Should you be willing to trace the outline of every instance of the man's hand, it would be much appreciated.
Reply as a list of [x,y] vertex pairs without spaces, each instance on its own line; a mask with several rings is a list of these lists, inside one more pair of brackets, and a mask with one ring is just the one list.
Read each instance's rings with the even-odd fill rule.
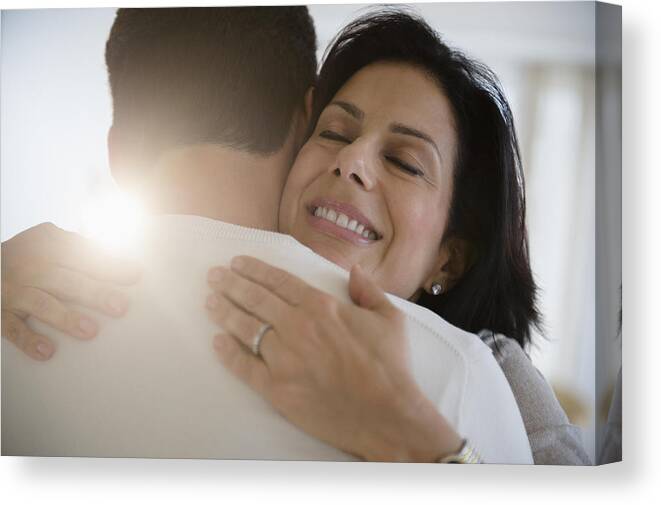
[[[333,297],[312,287],[293,275],[250,257],[237,257],[232,261],[231,269],[217,268],[210,271],[209,281],[214,292],[206,302],[211,316],[224,330],[214,341],[216,351],[227,368],[254,389],[292,422],[310,434],[340,449],[368,460],[411,461],[431,461],[457,450],[461,444],[461,439],[418,388],[408,367],[404,314],[391,304],[383,292],[357,266],[352,269],[349,288],[354,305],[340,302]],[[258,345],[259,355],[254,355],[255,337],[262,334]]]
[[98,325],[95,320],[68,307],[64,302],[71,302],[94,309],[110,316],[118,317],[124,314],[128,307],[128,299],[117,287],[132,284],[138,280],[140,273],[139,266],[126,260],[110,257],[101,251],[90,241],[74,233],[64,231],[49,223],[44,223],[24,231],[2,244],[2,336],[7,338],[28,355],[37,360],[48,360],[56,350],[55,343],[46,337],[31,330],[26,323],[26,317],[32,316],[50,326],[79,339],[91,339],[98,333]]

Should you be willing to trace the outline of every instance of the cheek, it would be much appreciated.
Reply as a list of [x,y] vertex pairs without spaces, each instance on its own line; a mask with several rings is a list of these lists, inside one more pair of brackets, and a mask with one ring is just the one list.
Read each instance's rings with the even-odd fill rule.
[[414,203],[415,204],[403,205],[398,213],[398,217],[396,227],[397,236],[405,237],[408,247],[413,248],[417,251],[420,251],[432,249],[437,250],[446,225],[446,211],[442,206],[436,205],[431,205],[424,202]]
[[395,240],[392,245],[389,254],[388,269],[396,278],[397,288],[407,288],[397,293],[405,298],[410,297],[416,289],[422,285],[436,263],[439,253],[439,249],[447,218],[446,205],[439,204],[440,197],[437,195],[435,199],[408,198],[408,204],[402,203],[393,216],[395,226],[394,231]]

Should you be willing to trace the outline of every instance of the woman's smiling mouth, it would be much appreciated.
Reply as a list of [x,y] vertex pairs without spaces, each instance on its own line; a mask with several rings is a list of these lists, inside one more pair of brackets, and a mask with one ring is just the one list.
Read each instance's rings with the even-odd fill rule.
[[330,234],[338,238],[346,240],[357,245],[367,245],[375,242],[381,239],[381,235],[364,215],[351,205],[327,200],[318,200],[307,206],[307,208],[311,225],[326,234]]

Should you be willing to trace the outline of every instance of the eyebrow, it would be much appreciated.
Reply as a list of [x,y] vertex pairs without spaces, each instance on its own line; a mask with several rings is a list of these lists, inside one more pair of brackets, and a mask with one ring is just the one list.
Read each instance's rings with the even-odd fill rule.
[[394,133],[406,135],[418,138],[430,144],[434,149],[441,160],[443,159],[440,152],[439,148],[430,136],[418,130],[405,125],[401,123],[393,123],[390,127],[390,131]]
[[[393,133],[411,136],[423,140],[432,146],[436,152],[440,160],[443,161],[443,158],[437,145],[429,135],[421,131],[398,122],[390,124],[390,131]],[[343,101],[333,101],[330,105],[339,107],[359,121],[364,120],[364,112],[358,107],[351,103]]]
[[362,121],[364,117],[364,112],[356,106],[348,102],[340,101],[334,101],[329,105],[333,105],[342,108],[346,112],[357,120]]

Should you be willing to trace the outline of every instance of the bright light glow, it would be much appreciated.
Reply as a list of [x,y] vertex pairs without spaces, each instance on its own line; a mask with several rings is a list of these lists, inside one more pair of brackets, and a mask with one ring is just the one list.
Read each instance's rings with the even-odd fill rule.
[[99,243],[103,249],[116,254],[129,255],[138,253],[142,235],[142,231],[146,216],[146,212],[139,199],[116,189],[98,194],[88,200],[84,207],[83,226],[83,234]]

